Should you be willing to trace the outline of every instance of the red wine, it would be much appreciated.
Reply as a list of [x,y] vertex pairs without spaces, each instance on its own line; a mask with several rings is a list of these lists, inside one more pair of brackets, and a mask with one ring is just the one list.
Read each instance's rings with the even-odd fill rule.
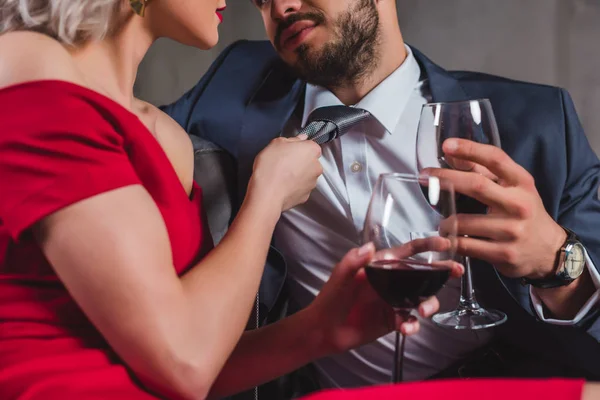
[[411,260],[382,260],[373,262],[366,267],[366,275],[371,285],[378,294],[389,304],[393,307],[406,309],[415,308],[423,301],[427,298],[436,294],[448,280],[450,273],[449,269],[436,267],[432,267],[428,264]]

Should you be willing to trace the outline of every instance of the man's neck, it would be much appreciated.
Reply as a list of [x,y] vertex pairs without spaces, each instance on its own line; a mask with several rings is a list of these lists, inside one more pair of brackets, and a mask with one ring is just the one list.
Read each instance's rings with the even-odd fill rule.
[[402,65],[408,54],[401,36],[393,41],[382,40],[379,51],[380,57],[375,67],[356,82],[353,82],[332,88],[327,88],[341,101],[346,105],[353,105],[357,103]]

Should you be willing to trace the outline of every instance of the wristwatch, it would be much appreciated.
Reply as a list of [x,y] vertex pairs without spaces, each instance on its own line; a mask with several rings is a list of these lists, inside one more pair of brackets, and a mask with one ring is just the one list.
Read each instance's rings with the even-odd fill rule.
[[585,257],[585,249],[578,239],[575,233],[568,229],[563,227],[567,234],[567,239],[559,251],[557,259],[557,266],[555,275],[553,277],[544,279],[535,279],[521,278],[524,285],[529,284],[538,288],[554,288],[568,285],[579,277],[583,272],[586,264]]

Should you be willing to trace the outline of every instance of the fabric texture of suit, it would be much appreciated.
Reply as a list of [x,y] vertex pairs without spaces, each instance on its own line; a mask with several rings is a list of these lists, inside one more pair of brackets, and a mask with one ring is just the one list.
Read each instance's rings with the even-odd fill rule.
[[[449,72],[436,65],[416,49],[411,49],[427,77],[434,102],[489,98],[492,104],[498,125],[503,151],[532,174],[547,211],[559,224],[576,232],[596,266],[600,266],[600,202],[598,193],[600,182],[600,162],[588,143],[571,99],[564,89],[522,82],[479,73],[467,72]],[[269,42],[239,41],[228,47],[213,64],[199,83],[176,102],[162,108],[192,136],[215,144],[230,156],[237,172],[232,202],[233,214],[243,200],[255,157],[281,130],[303,98],[306,83],[296,78],[278,56]],[[600,379],[600,323],[598,306],[576,327],[550,325],[537,320],[531,306],[527,287],[522,286],[519,280],[500,277],[488,264],[475,261],[473,268],[479,297],[485,305],[503,310],[510,316],[508,322],[497,329],[497,334],[516,347],[562,363],[590,379]],[[282,291],[285,286],[286,268],[284,258],[273,248],[267,263],[260,291],[262,321],[275,320],[280,315],[264,318],[281,300]]]

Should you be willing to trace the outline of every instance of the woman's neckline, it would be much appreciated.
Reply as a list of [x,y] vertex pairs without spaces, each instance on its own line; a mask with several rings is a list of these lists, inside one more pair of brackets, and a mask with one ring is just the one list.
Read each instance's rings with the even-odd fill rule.
[[182,184],[164,150],[155,137],[136,114],[118,102],[104,94],[83,85],[70,81],[58,79],[39,79],[20,82],[0,88],[0,95],[5,92],[9,92],[20,88],[37,85],[52,85],[56,84],[60,85],[64,85],[83,92],[97,96],[112,105],[125,112],[130,117],[134,118],[146,132],[151,137],[162,152],[167,162],[171,168],[183,191],[188,200],[193,201],[196,196],[197,187],[196,189],[194,181],[188,195],[186,188]]

